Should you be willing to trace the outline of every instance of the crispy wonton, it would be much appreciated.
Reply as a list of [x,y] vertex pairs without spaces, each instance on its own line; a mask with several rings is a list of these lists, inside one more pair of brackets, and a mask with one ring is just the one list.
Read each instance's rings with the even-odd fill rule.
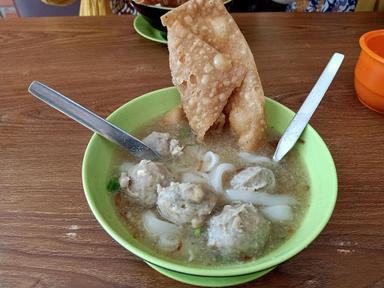
[[192,130],[197,134],[199,140],[202,140],[205,134],[214,123],[218,119],[234,89],[240,86],[244,78],[246,71],[244,66],[238,63],[232,61],[226,56],[222,54],[205,42],[191,33],[176,20],[168,33],[169,49],[173,53],[170,53],[170,64],[173,82],[178,88],[182,96],[182,105]]
[[[171,36],[168,40],[170,59],[174,58],[175,48],[179,47],[172,42],[176,39],[171,35],[182,25],[187,31],[186,36],[191,35],[200,41],[207,44],[200,47],[210,47],[228,59],[234,66],[241,65],[246,68],[246,73],[241,86],[233,91],[224,110],[228,117],[230,126],[232,130],[239,138],[239,145],[241,149],[249,151],[254,151],[264,143],[266,132],[266,124],[264,112],[264,95],[260,80],[252,53],[245,39],[234,20],[227,11],[221,0],[191,0],[164,15],[162,18],[163,25],[167,26],[169,35]],[[183,98],[187,97],[191,94],[195,94],[194,99],[200,102],[199,98],[204,94],[199,94],[193,89],[200,89],[199,83],[191,90],[180,89],[180,84],[175,78],[174,67],[171,63],[171,68],[174,84],[178,86]],[[192,62],[198,59],[197,55],[193,54],[187,54],[192,50],[185,47],[184,57]],[[212,106],[203,106],[201,113],[207,114],[211,113]],[[182,69],[190,70],[189,66],[185,65],[178,68],[177,74],[182,74]],[[221,104],[219,113],[215,112],[214,117],[218,117],[212,123],[219,117],[222,111]],[[221,74],[219,78],[221,83],[225,83]],[[198,122],[203,119],[196,118]],[[205,135],[200,133],[200,137]],[[205,129],[208,125],[204,124]]]

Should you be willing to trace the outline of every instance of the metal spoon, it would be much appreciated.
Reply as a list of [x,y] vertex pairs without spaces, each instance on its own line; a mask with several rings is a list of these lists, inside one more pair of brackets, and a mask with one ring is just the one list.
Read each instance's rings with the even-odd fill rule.
[[295,116],[286,129],[280,139],[273,157],[273,161],[278,162],[292,149],[299,138],[322,99],[339,69],[344,58],[344,55],[339,53],[334,53],[320,77]]
[[29,93],[76,121],[94,132],[119,145],[125,149],[134,156],[141,159],[155,160],[160,158],[159,154],[139,140],[118,127],[97,115],[49,87],[37,81],[33,81],[28,88]]

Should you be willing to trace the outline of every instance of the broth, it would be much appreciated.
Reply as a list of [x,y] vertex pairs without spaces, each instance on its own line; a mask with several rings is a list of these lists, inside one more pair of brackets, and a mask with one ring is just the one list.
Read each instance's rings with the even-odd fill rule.
[[[265,246],[256,253],[222,253],[221,249],[216,249],[207,245],[208,239],[208,222],[211,217],[220,213],[224,205],[229,204],[228,199],[219,195],[215,206],[201,227],[193,229],[191,225],[181,225],[182,235],[181,244],[171,251],[159,247],[158,240],[148,235],[144,227],[142,218],[144,213],[150,210],[159,218],[164,220],[156,207],[148,208],[141,205],[127,196],[120,190],[111,196],[118,212],[135,238],[160,254],[189,265],[217,265],[231,263],[237,263],[251,260],[277,248],[293,234],[300,224],[308,206],[309,190],[307,173],[295,150],[292,150],[277,166],[266,163],[258,165],[265,166],[274,172],[276,182],[274,195],[288,195],[294,198],[296,202],[292,207],[292,220],[280,222],[271,220],[269,234]],[[236,173],[245,166],[256,166],[245,163],[240,157],[234,139],[229,131],[222,133],[208,135],[203,145],[196,142],[195,136],[191,133],[187,123],[183,123],[176,125],[167,124],[163,121],[159,121],[142,130],[143,134],[137,136],[145,136],[153,131],[166,132],[177,138],[184,147],[184,154],[179,157],[172,157],[162,162],[173,176],[172,181],[179,180],[181,171],[190,171],[192,166],[196,170],[201,164],[200,160],[206,151],[212,151],[219,155],[222,163],[232,163],[236,168]],[[257,152],[257,155],[272,158],[278,134],[273,130],[268,130],[268,144]],[[115,162],[110,172],[112,176],[118,176],[121,164],[125,162],[135,162],[126,152],[120,151],[116,153]],[[230,177],[223,177],[225,187],[229,186]],[[263,206],[254,205],[261,210]]]

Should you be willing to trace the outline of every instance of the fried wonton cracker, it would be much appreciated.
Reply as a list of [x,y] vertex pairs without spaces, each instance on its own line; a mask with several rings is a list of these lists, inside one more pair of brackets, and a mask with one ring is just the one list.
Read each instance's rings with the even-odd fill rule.
[[162,18],[163,25],[167,26],[168,31],[173,31],[175,23],[180,23],[193,34],[208,44],[221,53],[228,56],[234,62],[239,63],[245,66],[247,70],[244,80],[240,87],[234,91],[229,100],[225,111],[228,116],[231,129],[235,132],[239,138],[239,145],[241,149],[249,151],[254,151],[264,143],[266,134],[266,124],[264,112],[264,94],[252,53],[245,39],[234,20],[227,11],[221,0],[191,0],[164,15]]
[[203,139],[205,134],[214,123],[218,119],[234,89],[240,86],[244,78],[246,71],[244,66],[238,63],[231,61],[226,55],[222,54],[192,33],[175,20],[172,27],[168,32],[168,39],[170,55],[170,65],[173,83],[177,86],[182,96],[182,105],[192,130],[195,132],[199,140]]

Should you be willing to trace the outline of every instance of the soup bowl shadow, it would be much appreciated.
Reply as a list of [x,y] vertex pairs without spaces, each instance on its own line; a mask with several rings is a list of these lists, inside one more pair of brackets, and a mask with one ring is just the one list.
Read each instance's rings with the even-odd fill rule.
[[[302,221],[298,229],[289,239],[276,249],[254,260],[248,262],[228,264],[216,266],[190,265],[184,264],[173,258],[160,255],[133,237],[120,215],[116,211],[112,198],[106,187],[110,177],[109,171],[114,162],[116,153],[119,148],[107,140],[98,135],[93,135],[86,149],[83,161],[82,174],[83,185],[87,201],[94,215],[106,232],[122,246],[148,263],[158,271],[172,278],[191,284],[196,283],[192,278],[213,277],[224,277],[228,279],[236,279],[236,276],[245,276],[242,281],[232,281],[235,285],[261,276],[278,265],[289,259],[307,247],[323,230],[332,214],[337,199],[337,176],[335,166],[331,155],[326,145],[318,134],[312,127],[308,125],[295,148],[304,164],[309,175],[309,205]],[[180,103],[180,96],[175,87],[169,87],[148,93],[129,102],[112,113],[107,119],[130,133],[135,134],[144,126],[151,123]],[[295,114],[284,106],[273,100],[266,98],[266,112],[268,125],[282,133]],[[199,285],[203,285],[200,280]],[[223,284],[218,286],[228,286]]]

